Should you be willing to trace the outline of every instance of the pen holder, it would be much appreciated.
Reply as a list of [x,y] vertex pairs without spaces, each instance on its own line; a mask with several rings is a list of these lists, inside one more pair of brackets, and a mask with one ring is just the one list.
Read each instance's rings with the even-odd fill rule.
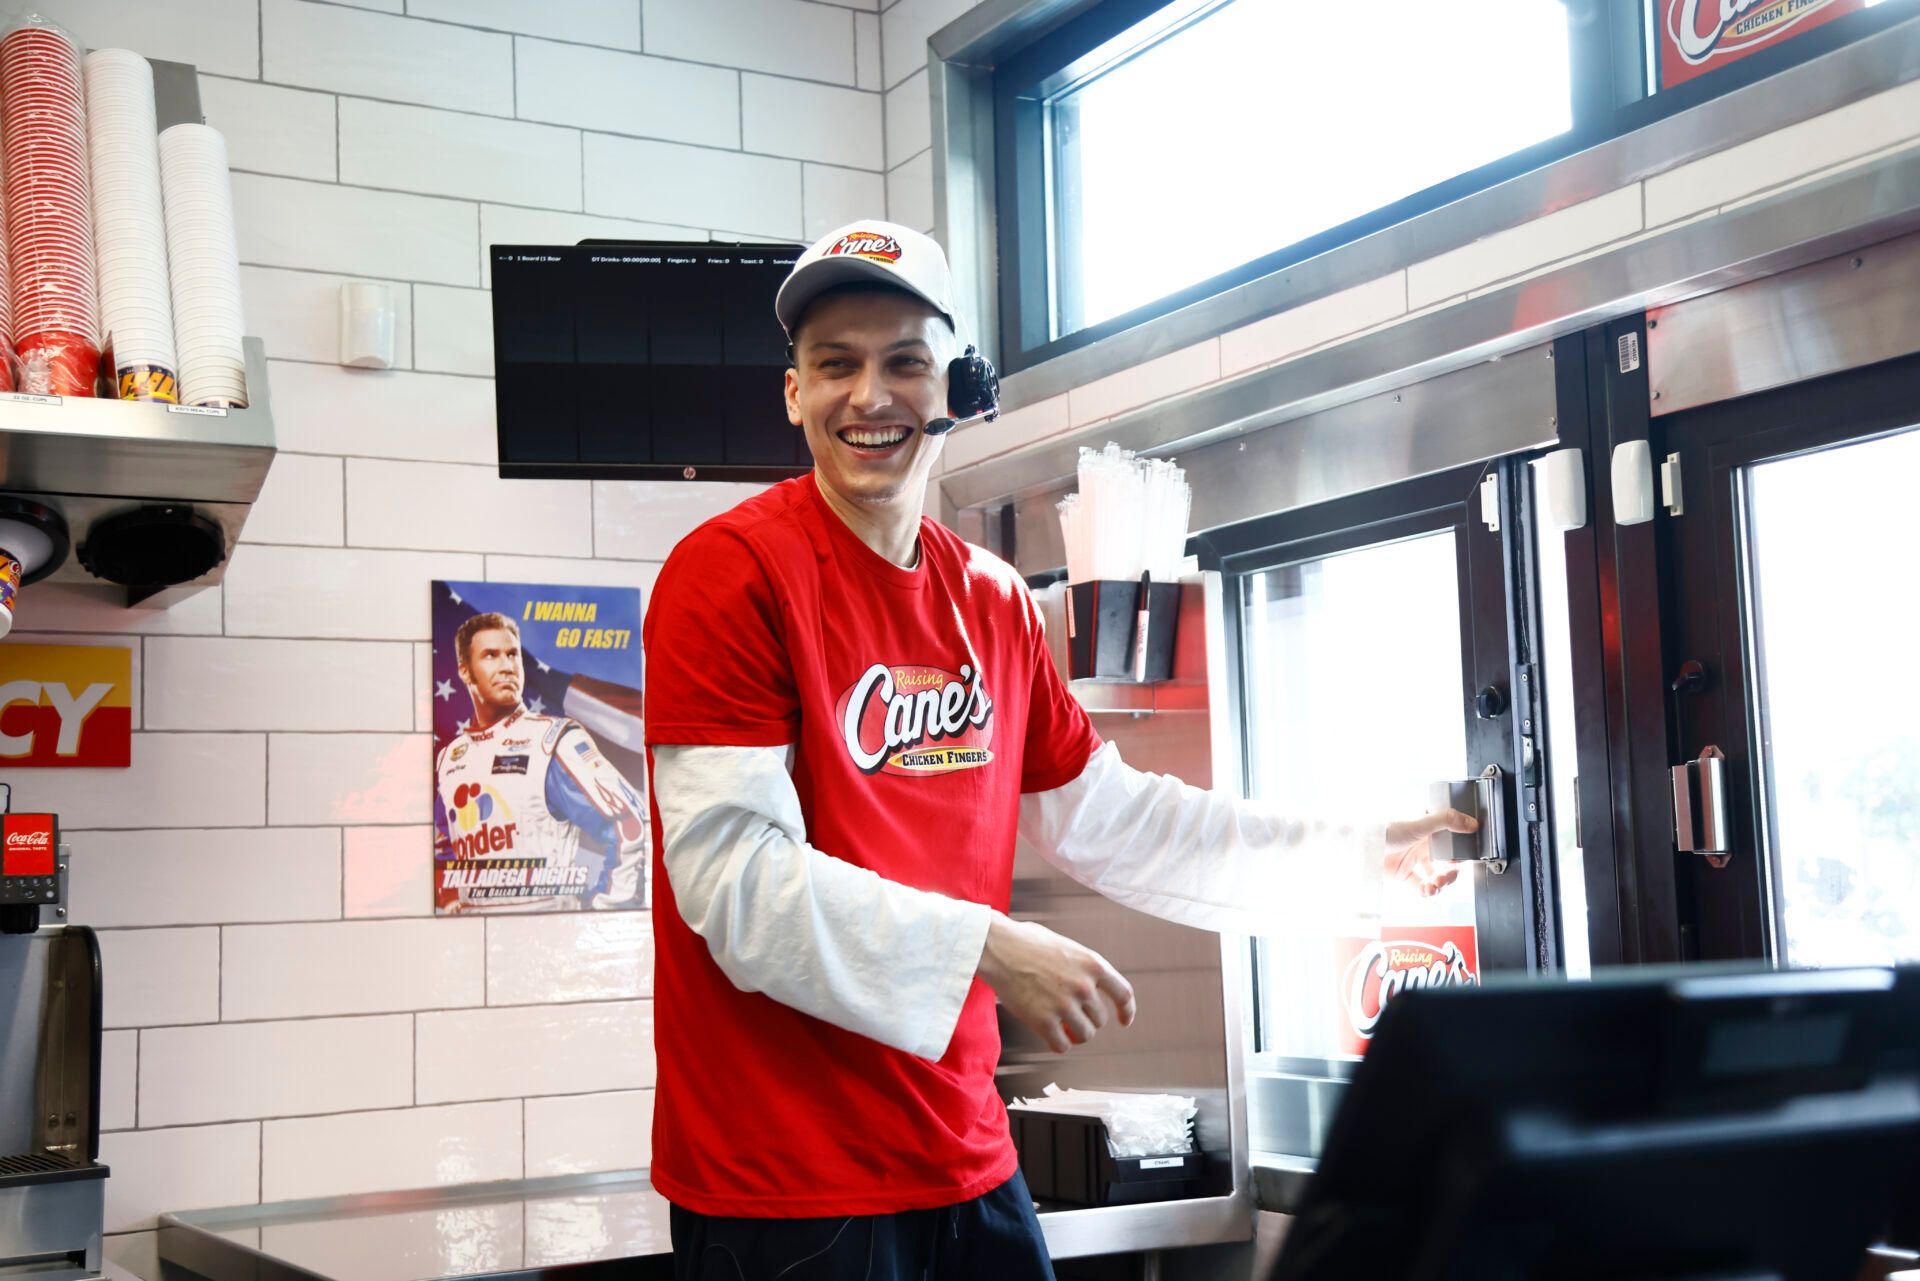
[[1144,585],[1138,581],[1089,581],[1070,585],[1066,597],[1069,679],[1089,679],[1118,682],[1152,682],[1171,678],[1182,588],[1177,582],[1155,582]]

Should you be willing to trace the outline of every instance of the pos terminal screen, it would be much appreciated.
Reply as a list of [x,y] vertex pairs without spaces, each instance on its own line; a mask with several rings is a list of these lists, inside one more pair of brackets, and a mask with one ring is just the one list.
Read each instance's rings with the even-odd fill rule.
[[774,314],[774,295],[802,251],[797,245],[696,243],[591,243],[574,246],[490,246],[500,476],[511,478],[684,479],[768,482],[803,474],[811,463],[802,431],[788,422],[784,408],[785,335]]

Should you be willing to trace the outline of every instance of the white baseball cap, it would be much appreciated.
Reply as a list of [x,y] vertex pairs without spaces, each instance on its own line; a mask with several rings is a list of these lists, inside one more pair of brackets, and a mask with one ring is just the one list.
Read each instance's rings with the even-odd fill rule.
[[775,307],[777,318],[790,335],[807,306],[825,290],[851,282],[875,282],[896,287],[927,301],[958,330],[950,270],[941,246],[927,235],[898,224],[879,220],[862,220],[834,230],[813,243],[797,261],[777,293]]

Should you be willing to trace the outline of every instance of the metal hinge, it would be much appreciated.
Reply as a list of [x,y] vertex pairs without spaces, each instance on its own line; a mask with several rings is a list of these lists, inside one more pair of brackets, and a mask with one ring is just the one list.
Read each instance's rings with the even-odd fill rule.
[[1481,516],[1490,532],[1500,532],[1500,514],[1498,480],[1497,473],[1489,472],[1480,483]]

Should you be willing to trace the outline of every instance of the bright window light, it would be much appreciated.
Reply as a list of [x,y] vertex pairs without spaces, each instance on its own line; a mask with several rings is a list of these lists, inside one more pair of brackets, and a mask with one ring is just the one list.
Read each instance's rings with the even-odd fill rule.
[[1386,0],[1359,7],[1316,0],[1233,0],[1175,34],[1052,100],[1055,179],[1062,187],[1055,243],[1074,246],[1074,266],[1059,274],[1055,327],[1061,334],[1096,324],[1570,129],[1569,26],[1560,0],[1477,0],[1472,5]]

